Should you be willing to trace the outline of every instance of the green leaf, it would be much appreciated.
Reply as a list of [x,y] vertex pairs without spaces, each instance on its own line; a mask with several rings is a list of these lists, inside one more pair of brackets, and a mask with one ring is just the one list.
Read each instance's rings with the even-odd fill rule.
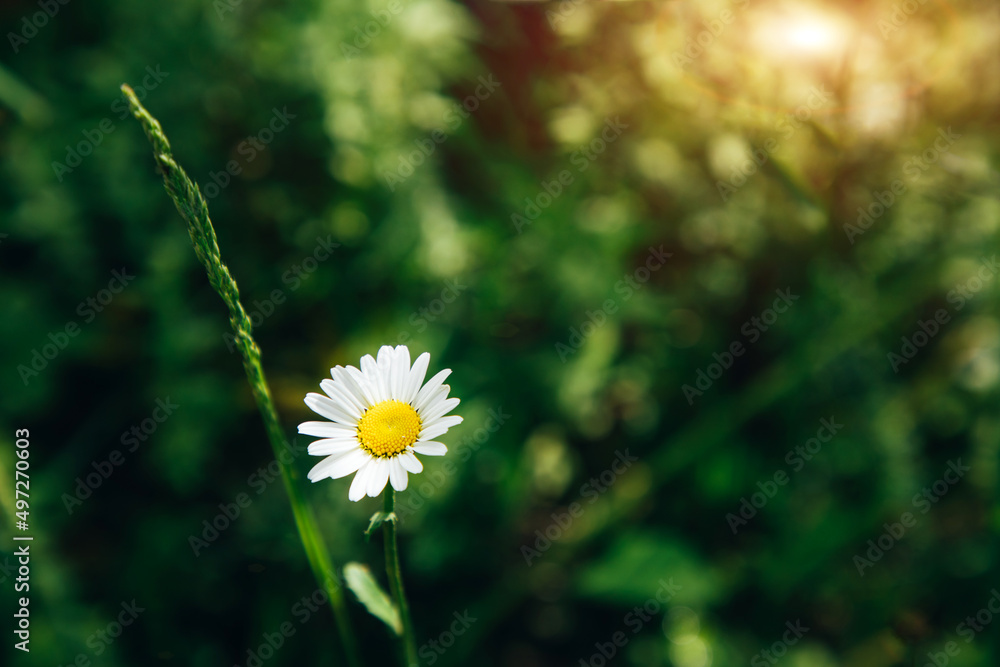
[[368,567],[362,564],[354,562],[349,562],[344,566],[343,573],[347,585],[366,609],[370,613],[381,620],[398,635],[402,635],[402,625],[398,609],[379,585],[372,575]]

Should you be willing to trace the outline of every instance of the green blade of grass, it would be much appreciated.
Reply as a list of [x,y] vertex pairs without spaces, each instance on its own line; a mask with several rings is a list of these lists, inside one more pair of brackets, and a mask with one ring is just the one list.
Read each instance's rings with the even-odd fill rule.
[[231,324],[251,389],[280,469],[284,486],[288,494],[298,532],[313,574],[328,595],[343,646],[350,665],[359,667],[360,663],[354,635],[349,622],[343,592],[338,582],[334,566],[313,514],[303,498],[297,471],[280,456],[288,447],[261,363],[261,352],[251,334],[252,324],[240,301],[237,285],[223,262],[206,202],[199,189],[173,158],[170,144],[159,123],[141,104],[130,87],[124,84],[121,89],[128,101],[133,115],[140,123],[153,149],[155,161],[163,177],[165,189],[185,222],[197,257],[206,270],[211,285],[227,305]]

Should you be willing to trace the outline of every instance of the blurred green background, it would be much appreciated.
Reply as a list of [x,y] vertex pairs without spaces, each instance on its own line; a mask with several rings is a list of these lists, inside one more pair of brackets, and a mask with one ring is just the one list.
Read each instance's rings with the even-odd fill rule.
[[[1000,14],[993,2],[567,2],[538,4],[412,0],[342,1],[52,2],[4,2],[0,13],[0,263],[3,267],[0,563],[12,562],[14,429],[31,431],[32,652],[12,648],[13,574],[1,570],[5,664],[184,665],[344,665],[329,607],[301,605],[315,590],[283,490],[267,476],[271,453],[236,353],[228,350],[225,307],[210,288],[118,87],[129,82],[162,123],[178,159],[207,195],[224,257],[241,288],[287,432],[311,417],[302,400],[333,367],[398,342],[432,354],[432,369],[448,367],[465,423],[448,433],[449,457],[429,460],[401,498],[403,564],[425,665],[765,665],[796,667],[907,665],[997,665],[1000,618],[983,625],[1000,570],[997,566],[1000,337],[994,255],[1000,242]],[[361,536],[379,501],[347,502],[348,479],[306,487],[336,563],[361,560],[381,577],[381,539]],[[398,664],[386,630],[347,594],[366,665]],[[205,547],[191,545],[242,492],[253,500]],[[132,600],[145,611],[110,644],[99,635]],[[258,649],[286,621],[296,630],[272,656]],[[476,622],[449,638],[454,615],[467,612]],[[162,423],[151,420],[160,399],[178,405]],[[121,463],[80,491],[118,450]],[[662,581],[675,586],[669,603],[655,601]],[[821,419],[843,426],[822,443]],[[968,471],[935,485],[958,460]],[[133,278],[118,290],[114,270]],[[904,512],[916,521],[898,536]]]

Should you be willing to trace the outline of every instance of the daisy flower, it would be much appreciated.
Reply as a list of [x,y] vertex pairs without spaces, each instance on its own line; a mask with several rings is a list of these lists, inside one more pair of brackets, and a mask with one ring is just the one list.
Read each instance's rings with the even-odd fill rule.
[[424,383],[430,357],[428,353],[421,354],[411,366],[409,349],[403,344],[395,347],[383,346],[375,360],[370,354],[362,357],[359,369],[352,366],[331,368],[332,379],[324,379],[319,385],[325,394],[308,393],[304,401],[310,409],[330,421],[312,421],[299,424],[298,433],[324,438],[313,442],[308,447],[309,455],[326,456],[307,475],[313,483],[326,478],[337,479],[357,472],[349,489],[349,499],[356,502],[365,496],[375,497],[383,491],[388,480],[396,491],[406,490],[409,473],[420,473],[424,467],[415,455],[442,456],[447,452],[446,446],[434,440],[462,421],[460,416],[445,416],[461,402],[456,398],[448,398],[450,387],[442,383],[452,371],[446,368]]

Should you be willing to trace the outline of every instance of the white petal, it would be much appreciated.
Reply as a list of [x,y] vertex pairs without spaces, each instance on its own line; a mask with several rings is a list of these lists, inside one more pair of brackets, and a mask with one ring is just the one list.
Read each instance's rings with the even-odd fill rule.
[[411,368],[409,350],[405,345],[400,345],[395,348],[390,379],[390,389],[393,398],[402,402],[409,402],[403,397]]
[[298,429],[298,433],[312,436],[330,438],[343,438],[356,436],[356,428],[330,422],[314,421],[299,424]]
[[415,455],[410,451],[405,451],[397,457],[397,460],[404,469],[411,473],[420,473],[423,469],[423,465]]
[[450,389],[450,385],[442,385],[432,394],[422,398],[418,408],[414,407],[422,414],[430,412],[447,400]]
[[351,417],[347,411],[327,396],[324,396],[317,393],[308,393],[305,399],[306,405],[315,412],[331,420],[349,427],[355,427],[357,424],[357,419]]
[[325,393],[335,402],[339,405],[355,420],[359,419],[365,408],[353,394],[353,392],[345,385],[332,379],[325,379],[321,381],[320,386]]
[[430,354],[425,352],[418,356],[411,369],[407,379],[403,395],[400,399],[403,402],[412,404],[424,380],[430,359]]
[[352,366],[347,366],[345,369],[366,402],[368,407],[372,406],[379,402],[376,395],[375,386],[369,382],[367,378],[362,371]]
[[333,438],[317,440],[308,445],[308,454],[315,456],[325,456],[333,454],[341,454],[351,450],[360,446],[356,438]]
[[393,398],[391,391],[391,377],[395,354],[393,348],[389,346],[382,346],[378,352],[377,363],[384,400],[389,400]]
[[354,502],[358,501],[365,496],[365,491],[370,470],[374,459],[370,459],[357,472],[349,490],[349,500]]
[[444,456],[447,452],[447,448],[443,443],[430,441],[429,441],[415,443],[412,447],[413,451],[419,454],[430,456]]
[[427,424],[432,423],[458,406],[461,400],[457,398],[450,398],[430,405],[420,413],[420,417],[423,422]]
[[426,440],[438,436],[423,437],[425,432],[429,431],[430,429],[443,426],[445,429],[444,433],[449,429],[463,422],[462,416],[450,415],[449,416],[441,417],[433,421],[424,423],[421,437]]
[[427,399],[437,393],[438,389],[451,372],[451,369],[444,369],[433,377],[422,387],[413,403],[414,407],[419,410],[420,406],[424,405]]
[[441,419],[433,424],[424,427],[420,434],[418,439],[420,442],[432,440],[437,437],[441,436],[449,430],[450,426],[442,421]]
[[369,476],[367,483],[367,495],[370,497],[376,497],[385,487],[388,480],[389,470],[389,462],[385,459],[373,459]]
[[403,491],[407,488],[408,480],[407,472],[402,466],[397,457],[388,461],[389,467],[389,478],[393,488],[397,491]]
[[374,358],[370,355],[364,355],[361,360],[361,369],[365,379],[368,383],[368,388],[372,393],[375,403],[379,403],[385,400],[385,395],[382,383],[380,370]]
[[327,477],[336,479],[355,472],[371,457],[359,447],[344,454],[329,456],[312,468],[308,474],[308,478],[314,482]]
[[424,395],[418,397],[413,406],[419,413],[425,410],[429,407],[445,400],[450,390],[450,386],[444,385],[439,387],[432,393]]
[[336,372],[335,376],[342,387],[351,394],[362,409],[362,413],[369,407],[374,404],[370,391],[367,391],[367,383],[363,384],[363,374],[357,369],[352,366],[351,367],[331,369]]

